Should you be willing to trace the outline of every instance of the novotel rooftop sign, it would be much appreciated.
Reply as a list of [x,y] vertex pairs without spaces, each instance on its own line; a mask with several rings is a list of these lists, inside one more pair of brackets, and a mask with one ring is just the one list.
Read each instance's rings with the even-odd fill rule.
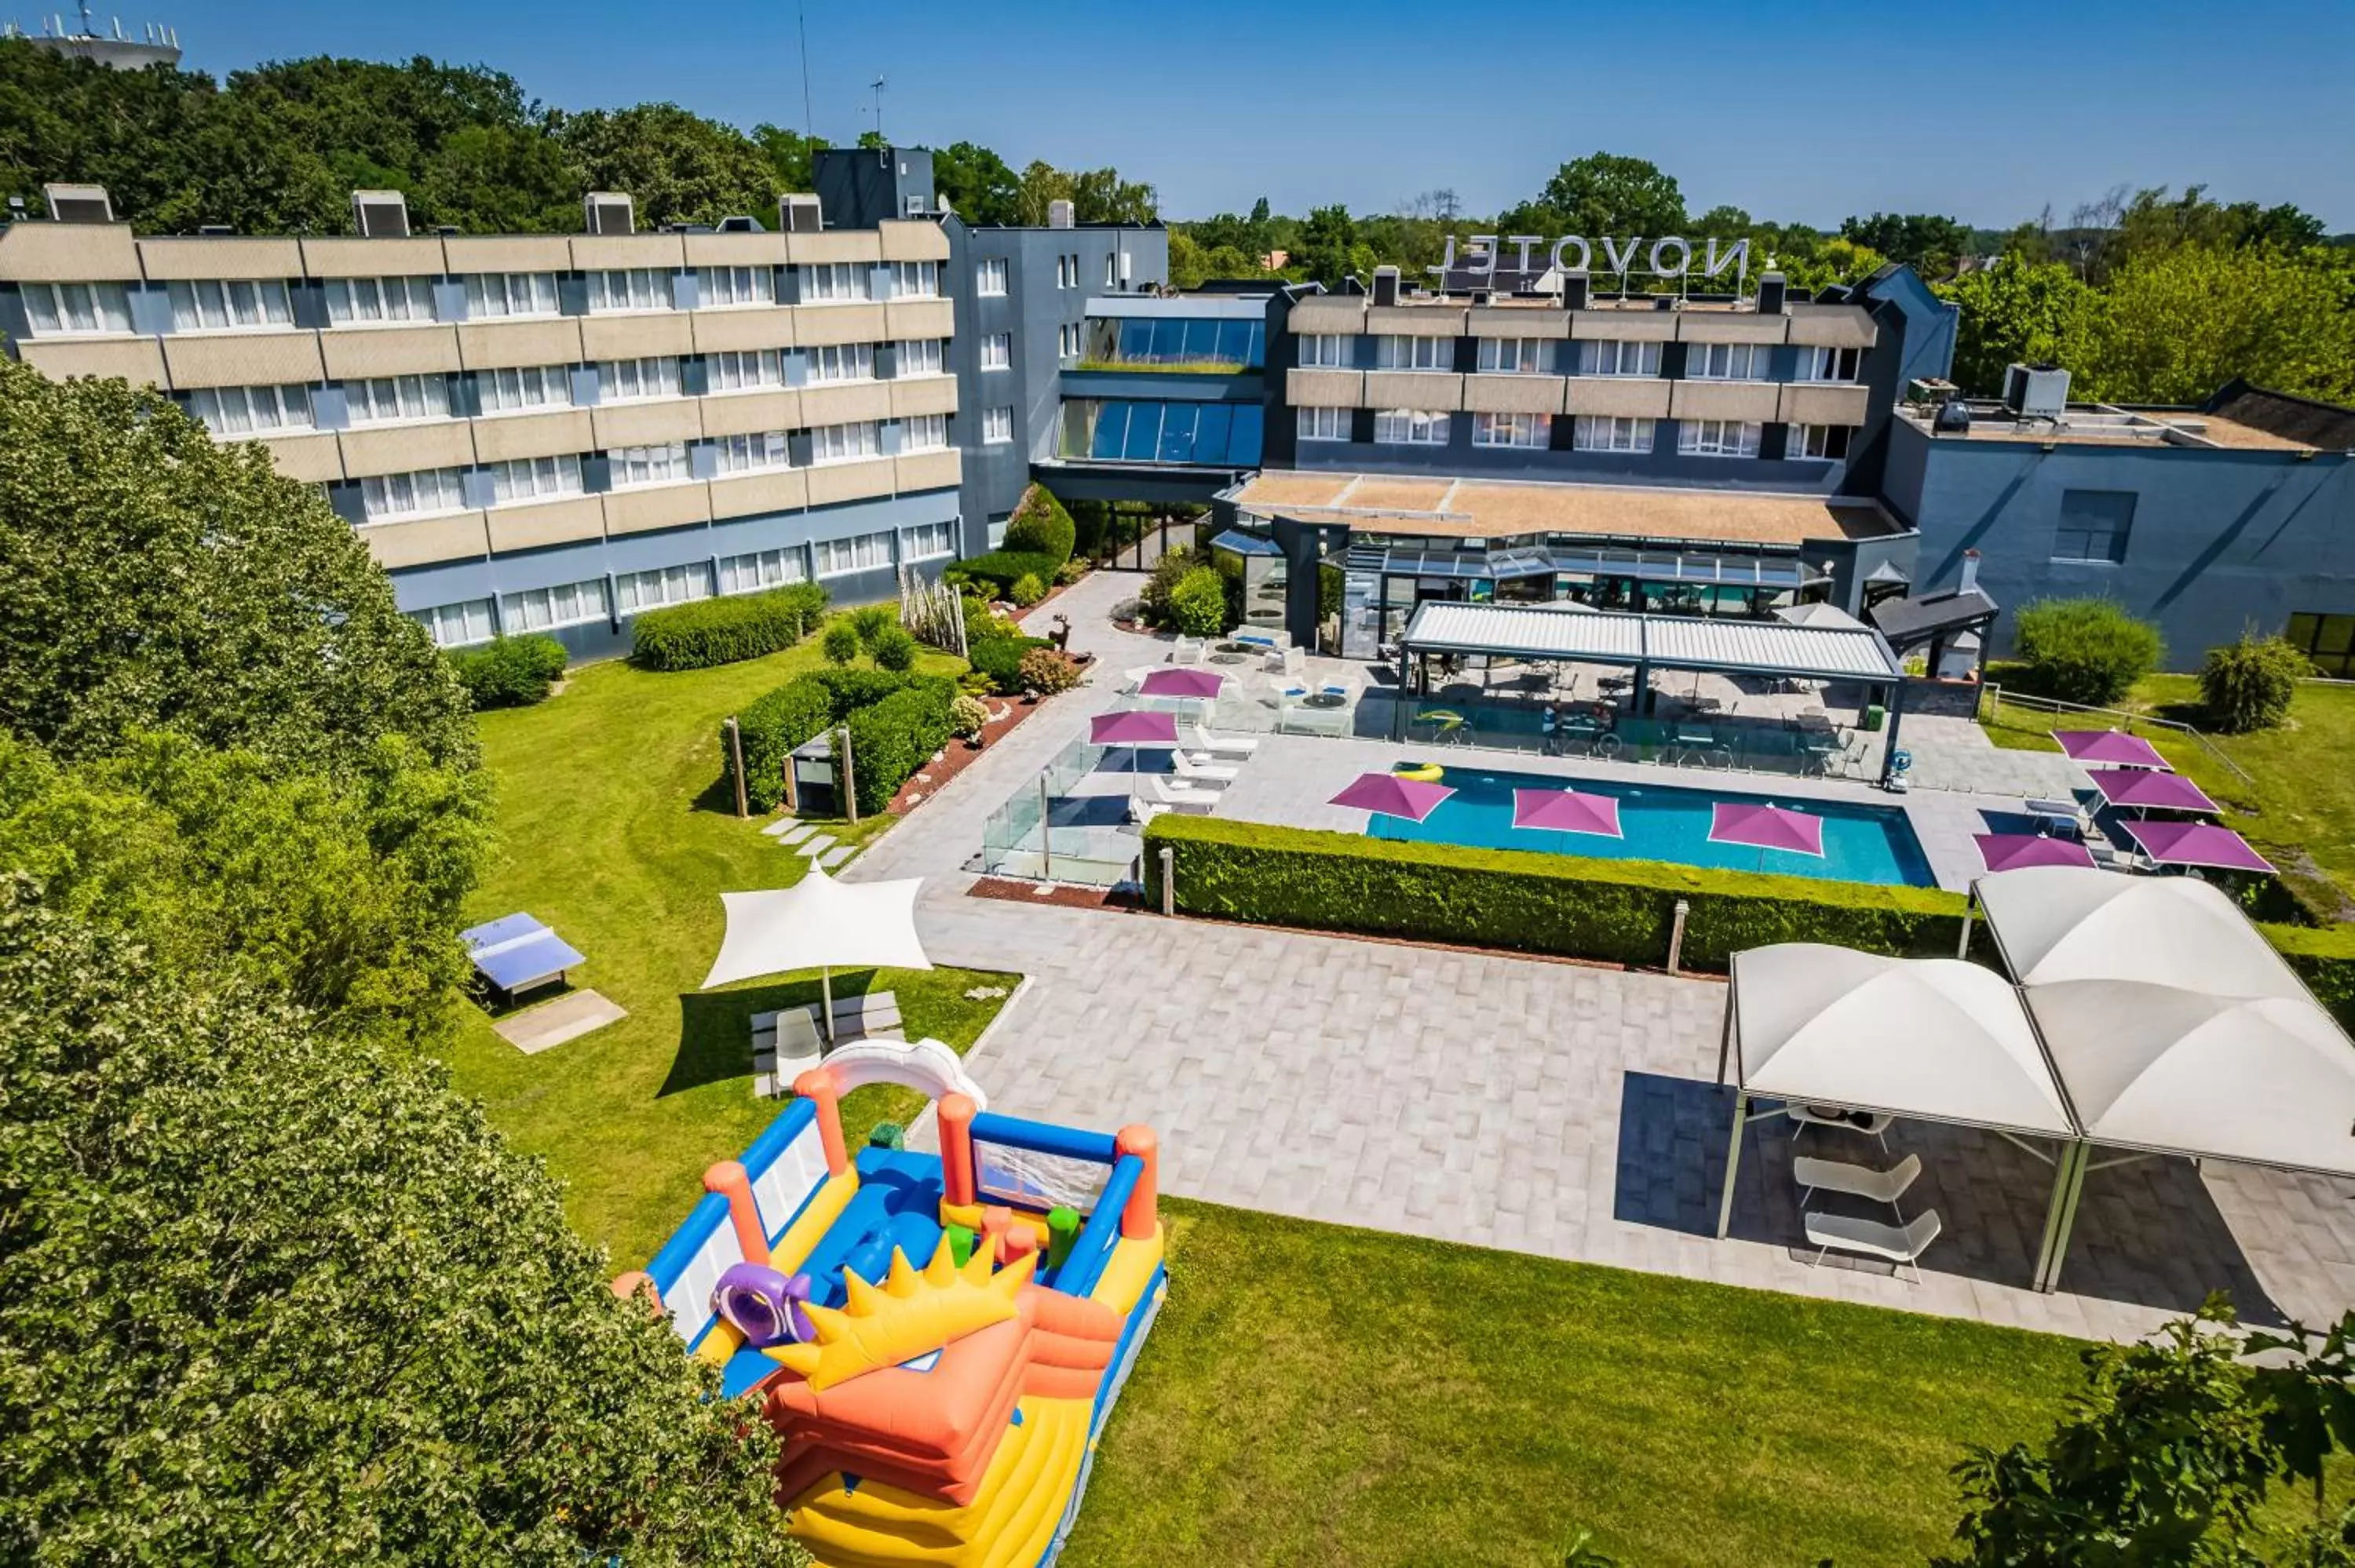
[[1727,243],[1709,237],[1698,260],[1693,240],[1673,236],[1646,240],[1645,237],[1604,238],[1593,243],[1582,236],[1566,235],[1550,241],[1543,236],[1471,235],[1460,258],[1455,236],[1449,235],[1443,262],[1427,270],[1444,279],[1452,272],[1487,278],[1496,273],[1503,247],[1513,247],[1518,254],[1517,270],[1525,275],[1534,270],[1531,253],[1545,246],[1549,267],[1557,271],[1592,271],[1594,249],[1599,244],[1609,273],[1624,275],[1639,272],[1663,277],[1718,276],[1732,267],[1739,281],[1745,278],[1751,241],[1745,238]]

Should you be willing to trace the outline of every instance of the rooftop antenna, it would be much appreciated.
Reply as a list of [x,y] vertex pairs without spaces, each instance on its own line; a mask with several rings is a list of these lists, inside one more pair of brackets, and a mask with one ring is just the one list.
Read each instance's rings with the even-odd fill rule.
[[799,29],[801,61],[805,92],[805,139],[814,143],[814,112],[812,103],[805,4],[797,5],[797,23]]
[[883,138],[882,96],[887,85],[887,77],[879,74],[869,85],[875,95],[875,128],[879,141]]

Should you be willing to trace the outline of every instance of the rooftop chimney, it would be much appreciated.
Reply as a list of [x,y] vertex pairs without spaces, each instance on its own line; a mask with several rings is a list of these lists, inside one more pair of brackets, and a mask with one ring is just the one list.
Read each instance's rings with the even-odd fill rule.
[[110,195],[104,186],[93,185],[48,184],[43,186],[44,202],[50,217],[59,223],[109,224],[115,220]]
[[1562,302],[1564,309],[1572,311],[1582,311],[1588,308],[1591,281],[1590,275],[1585,270],[1568,270],[1563,274]]
[[1376,306],[1395,306],[1399,303],[1401,273],[1399,268],[1388,265],[1376,267],[1372,275],[1371,302]]
[[356,232],[363,238],[408,238],[410,230],[403,193],[388,190],[354,190],[351,195]]
[[1071,200],[1056,199],[1049,203],[1047,228],[1068,229],[1075,227],[1075,206]]
[[788,194],[781,198],[779,209],[781,232],[818,234],[823,229],[823,212],[820,197],[812,194]]
[[627,236],[634,231],[634,200],[627,193],[591,192],[584,198],[585,233],[591,236]]
[[1966,550],[1962,558],[1957,593],[1968,593],[1976,588],[1981,556],[1979,551],[1975,548]]
[[1770,271],[1761,274],[1756,307],[1758,313],[1778,315],[1785,313],[1786,285],[1785,276],[1780,272]]

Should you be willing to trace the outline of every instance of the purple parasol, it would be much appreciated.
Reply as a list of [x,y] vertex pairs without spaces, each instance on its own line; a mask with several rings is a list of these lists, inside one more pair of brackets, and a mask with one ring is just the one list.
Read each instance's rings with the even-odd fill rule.
[[2276,869],[2236,833],[2215,824],[2167,820],[2137,820],[2119,824],[2154,861],[2166,864],[2207,867],[2275,874]]
[[1764,802],[1715,802],[1708,842],[1823,857],[1821,818]]
[[1973,835],[1988,872],[1999,872],[2029,866],[2061,865],[2088,867],[2095,865],[2090,852],[2080,842],[2029,834],[1984,833]]
[[1571,789],[1515,789],[1513,826],[1518,829],[1558,831],[1622,838],[1619,800],[1613,797]]
[[1142,710],[1117,710],[1094,715],[1091,721],[1091,741],[1098,746],[1174,746],[1177,741],[1176,719],[1171,714]]
[[2086,776],[2105,801],[2114,806],[2187,811],[2214,814],[2222,809],[2191,780],[2179,774],[2132,768],[2091,769]]
[[1328,803],[1420,822],[1455,792],[1452,788],[1440,784],[1402,778],[1390,773],[1363,773]]
[[1170,667],[1151,671],[1142,681],[1138,692],[1143,695],[1206,700],[1218,698],[1226,677],[1220,673],[1196,668]]
[[2114,730],[2085,731],[2056,730],[2051,735],[2069,757],[2081,763],[2171,771],[2171,766],[2149,741],[2139,736]]

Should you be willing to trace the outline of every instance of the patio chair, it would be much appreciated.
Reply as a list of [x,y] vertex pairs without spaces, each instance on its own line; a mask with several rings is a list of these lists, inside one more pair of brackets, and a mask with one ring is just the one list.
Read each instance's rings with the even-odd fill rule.
[[1148,824],[1156,817],[1174,810],[1170,806],[1138,797],[1131,797],[1128,809],[1128,820],[1140,827]]
[[1232,781],[1240,776],[1236,766],[1195,761],[1181,748],[1171,752],[1173,771],[1179,779],[1208,784],[1222,785]]
[[1831,1192],[1888,1204],[1902,1222],[1902,1215],[1897,1202],[1920,1175],[1922,1165],[1918,1154],[1909,1153],[1900,1163],[1885,1171],[1841,1161],[1801,1156],[1793,1161],[1793,1175],[1802,1190],[1801,1206],[1817,1191]]
[[1296,647],[1270,648],[1263,662],[1268,672],[1295,677],[1305,677],[1307,672],[1306,656],[1304,651]]
[[1246,736],[1223,737],[1214,735],[1199,722],[1189,726],[1190,737],[1197,750],[1209,754],[1248,758],[1258,752],[1261,743],[1258,738]]
[[1269,686],[1277,706],[1284,707],[1304,701],[1309,694],[1309,688],[1299,680],[1271,676]]
[[1930,1209],[1901,1227],[1860,1218],[1817,1212],[1804,1212],[1803,1222],[1806,1240],[1819,1248],[1814,1263],[1818,1264],[1832,1248],[1889,1259],[1902,1269],[1912,1265],[1916,1281],[1922,1278],[1918,1260],[1942,1232],[1942,1221],[1936,1210]]
[[1146,777],[1146,785],[1155,803],[1181,811],[1207,813],[1215,807],[1220,798],[1216,792],[1182,782],[1175,787],[1158,774]]
[[1181,635],[1175,639],[1169,657],[1169,662],[1183,665],[1199,665],[1203,661],[1206,651],[1204,642]]
[[1795,1124],[1793,1135],[1794,1140],[1811,1125],[1855,1132],[1876,1139],[1887,1152],[1886,1132],[1895,1118],[1882,1113],[1851,1112],[1838,1107],[1805,1105],[1795,1103],[1785,1107],[1785,1114]]
[[2023,807],[2028,815],[2037,820],[2041,830],[2048,827],[2062,831],[2070,837],[2083,838],[2090,824],[2090,816],[2077,801],[2071,800],[2032,799],[2023,800]]

